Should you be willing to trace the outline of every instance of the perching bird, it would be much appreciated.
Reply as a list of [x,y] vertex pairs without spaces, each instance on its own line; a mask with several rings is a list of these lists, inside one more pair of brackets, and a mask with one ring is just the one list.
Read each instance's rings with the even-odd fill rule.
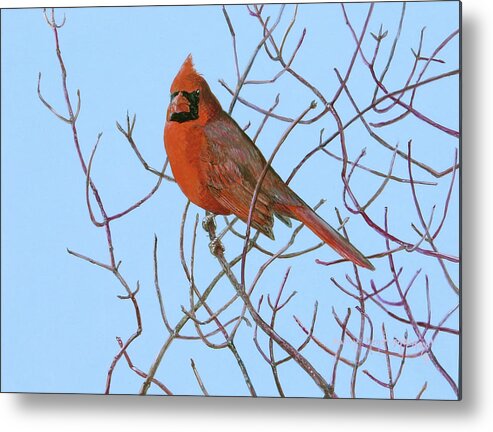
[[[191,55],[189,55],[172,83],[164,133],[164,143],[174,177],[182,191],[191,202],[210,212],[221,215],[235,215],[243,221],[247,222],[254,191],[267,163],[261,152],[230,115],[225,112],[203,77],[196,72]],[[294,192],[287,186],[271,166],[270,166],[261,184],[252,216],[251,225],[271,239],[275,238],[272,230],[275,216],[290,227],[292,218],[303,223],[321,239],[341,255],[356,264],[368,269],[375,269],[369,260],[317,214]]]

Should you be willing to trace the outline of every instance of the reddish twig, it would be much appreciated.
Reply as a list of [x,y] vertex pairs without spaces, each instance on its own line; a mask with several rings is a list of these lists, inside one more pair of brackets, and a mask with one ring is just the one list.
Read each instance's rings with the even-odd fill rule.
[[[142,378],[147,378],[147,375],[141,370],[134,365],[129,356],[126,350],[122,352],[128,364],[129,368]],[[157,385],[165,394],[169,395],[173,395],[173,394],[163,383],[158,380],[154,378],[152,380],[153,384]],[[117,341],[122,350],[124,346],[122,341],[120,337],[116,337]]]

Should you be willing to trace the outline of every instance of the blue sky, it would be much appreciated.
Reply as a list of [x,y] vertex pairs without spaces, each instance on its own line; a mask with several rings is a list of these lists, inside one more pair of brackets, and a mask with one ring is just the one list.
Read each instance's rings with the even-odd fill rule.
[[[63,113],[63,97],[53,38],[40,9],[2,11],[2,391],[102,393],[108,367],[118,348],[114,336],[129,337],[135,326],[131,304],[116,297],[122,290],[110,274],[68,255],[66,248],[106,261],[105,234],[90,223],[85,202],[85,180],[78,163],[68,126],[57,120],[36,98],[37,74],[42,71],[42,92]],[[231,98],[218,82],[220,78],[233,86],[235,78],[231,39],[220,6],[199,7],[85,8],[56,10],[58,18],[66,14],[67,22],[59,33],[72,96],[80,88],[83,103],[77,126],[86,160],[99,132],[104,134],[93,166],[93,177],[111,214],[123,209],[150,191],[156,179],[143,170],[115,126],[115,121],[123,122],[127,111],[138,114],[134,136],[144,156],[156,168],[165,160],[162,135],[170,84],[185,57],[192,52],[196,66],[226,108]],[[129,351],[136,365],[146,371],[166,337],[153,287],[152,252],[154,233],[160,240],[160,273],[170,321],[175,322],[181,318],[181,305],[188,305],[188,289],[178,255],[179,226],[186,199],[175,185],[165,182],[155,196],[136,211],[112,225],[117,258],[122,260],[122,272],[131,284],[141,283],[140,300],[145,330]],[[253,297],[255,305],[261,294],[275,293],[288,266],[293,266],[285,292],[299,292],[279,322],[285,337],[297,344],[304,337],[292,318],[293,313],[308,325],[315,300],[319,302],[318,336],[335,347],[340,331],[330,312],[333,306],[342,317],[348,307],[353,308],[353,329],[357,329],[356,303],[330,284],[330,276],[342,282],[352,266],[322,267],[314,259],[333,260],[337,255],[326,247],[288,262],[282,259],[268,269]],[[304,27],[309,30],[293,67],[330,97],[338,86],[333,67],[344,72],[355,46],[338,5],[300,5],[293,39],[286,47],[289,52]],[[247,395],[247,389],[228,350],[213,351],[198,343],[177,341],[168,352],[157,375],[177,394],[201,394],[188,361],[194,358],[211,395]],[[458,26],[458,2],[409,3],[397,55],[386,82],[390,89],[400,88],[413,60],[410,48],[417,48],[421,27],[426,26],[423,50],[427,55]],[[413,139],[413,154],[439,170],[451,166],[458,141],[408,116],[402,123],[378,130],[385,138],[405,151],[407,140]],[[342,207],[339,163],[319,155],[302,168],[291,186],[312,206],[322,198],[329,200],[318,212],[335,226],[334,206]],[[430,276],[434,323],[459,300],[444,283],[438,262],[420,255],[400,253],[395,257],[407,281],[419,267],[423,270],[410,299],[420,319],[426,319],[424,274]],[[391,182],[369,213],[381,223],[385,206],[389,208],[391,229],[413,242],[417,240],[409,224],[419,222],[410,197],[409,185]],[[416,97],[416,105],[435,120],[457,130],[459,117],[457,77],[428,86]],[[314,97],[286,76],[272,86],[248,86],[241,95],[267,108],[280,91],[279,113],[296,117]],[[455,396],[425,357],[410,360],[395,395],[414,398],[425,380],[429,382],[424,397],[449,399]],[[284,179],[304,154],[317,144],[321,127],[330,135],[336,127],[328,116],[312,127],[297,127],[272,164]],[[259,395],[276,395],[270,371],[253,346],[251,328],[243,327],[236,340]],[[346,132],[352,159],[366,146],[365,164],[385,170],[392,155],[373,141],[358,122]],[[227,7],[237,31],[240,65],[244,67],[260,37],[259,28],[241,5]],[[381,23],[390,33],[381,55],[388,51],[397,28],[401,4],[377,4],[368,30],[377,33]],[[318,396],[319,392],[294,363],[281,368],[287,395]],[[347,227],[355,244],[367,254],[385,249],[384,241],[354,216]],[[440,249],[458,255],[458,192],[456,184],[446,225],[439,239]],[[210,256],[206,234],[199,230],[197,241],[197,282],[202,289],[219,268]],[[458,372],[458,337],[440,335],[433,349],[455,380]],[[367,70],[359,59],[348,85],[362,107],[366,105],[374,90]],[[435,187],[418,187],[427,218],[434,203],[440,216],[450,177],[446,177]],[[116,370],[112,392],[137,393],[142,381],[121,362]],[[446,63],[431,64],[426,77],[458,68],[458,38],[439,55]],[[257,144],[269,156],[287,124],[270,121]],[[334,361],[311,344],[304,353],[328,377]],[[241,126],[251,122],[253,132],[263,118],[237,103],[233,116]],[[251,72],[252,79],[268,78],[277,71],[262,52]],[[387,397],[388,393],[360,375],[357,394],[363,397]],[[356,191],[368,197],[381,181],[360,173],[354,177]],[[404,327],[393,324],[387,317],[369,306],[377,330],[384,321],[391,335],[402,337]],[[359,32],[369,4],[354,4],[347,7],[351,20]],[[362,274],[367,287],[371,277],[380,285],[389,279],[386,261],[378,260],[376,274]],[[276,223],[276,244],[262,238],[261,244],[274,250],[287,240],[290,230]],[[385,358],[373,354],[364,367],[385,378]],[[217,307],[232,294],[231,285],[221,282],[210,302]],[[248,257],[248,281],[266,258],[257,252]],[[355,115],[350,104],[343,95],[337,107],[344,120]],[[186,245],[188,252],[195,214],[204,212],[191,205],[188,219]],[[349,369],[340,367],[340,395],[348,396]],[[307,230],[297,239],[296,250],[318,242]],[[243,244],[228,236],[225,240],[227,255],[233,257]],[[406,176],[406,165],[401,159],[396,166],[396,175]],[[293,7],[287,6],[281,28],[288,26]],[[370,36],[362,47],[370,54],[374,41]],[[457,312],[447,323],[451,328],[459,325]],[[458,266],[448,266],[457,283]],[[431,180],[418,170],[416,178]],[[270,6],[272,16],[280,7]],[[381,121],[373,113],[368,120]]]

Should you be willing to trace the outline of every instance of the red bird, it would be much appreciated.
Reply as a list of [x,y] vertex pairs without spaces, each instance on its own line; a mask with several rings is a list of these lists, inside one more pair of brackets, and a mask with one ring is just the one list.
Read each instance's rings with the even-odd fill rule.
[[[219,215],[235,215],[243,221],[247,222],[252,198],[259,179],[267,163],[259,149],[239,126],[223,109],[204,78],[195,71],[191,55],[189,55],[171,85],[171,92],[164,133],[164,143],[174,177],[182,191],[191,202],[206,210]],[[302,222],[322,240],[345,258],[362,267],[373,270],[373,266],[368,259],[317,214],[287,186],[273,168],[270,166],[260,188],[252,217],[251,225],[273,240],[273,216],[277,217],[289,226],[291,218]]]

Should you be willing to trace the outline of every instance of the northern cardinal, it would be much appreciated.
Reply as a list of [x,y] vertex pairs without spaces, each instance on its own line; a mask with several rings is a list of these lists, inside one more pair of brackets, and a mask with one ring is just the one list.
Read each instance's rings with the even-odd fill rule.
[[[189,55],[176,76],[171,86],[170,103],[168,108],[164,133],[164,143],[174,177],[182,191],[191,202],[212,213],[222,215],[235,215],[243,221],[247,222],[252,199],[257,183],[267,163],[261,152],[230,115],[225,112],[204,78],[195,71],[191,55]],[[273,168],[269,167],[258,194],[250,225],[273,240],[273,215],[291,227],[291,218],[302,222],[322,240],[345,258],[362,267],[373,270],[374,268],[367,258],[310,208],[300,197],[287,186]]]

